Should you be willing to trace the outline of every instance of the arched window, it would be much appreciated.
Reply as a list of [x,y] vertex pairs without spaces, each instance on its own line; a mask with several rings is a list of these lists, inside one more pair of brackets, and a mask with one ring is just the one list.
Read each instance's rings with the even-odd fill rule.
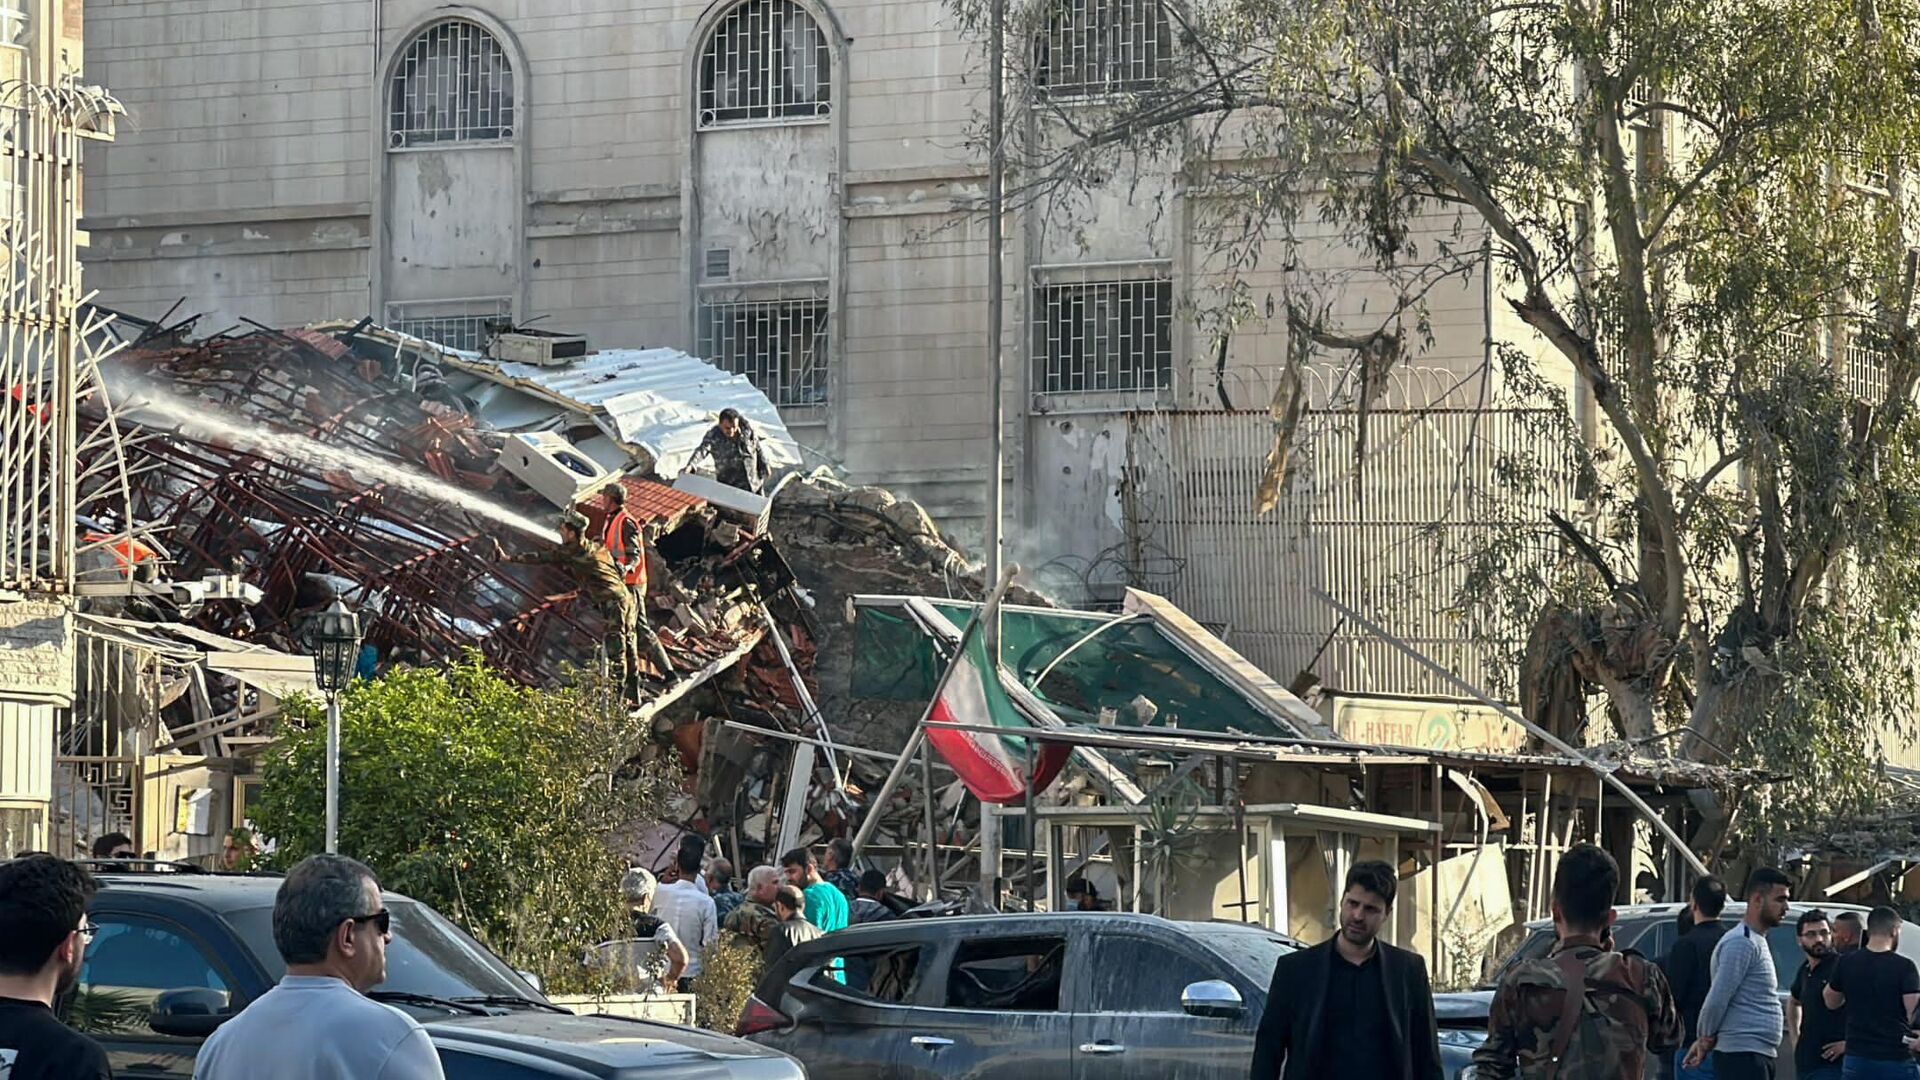
[[797,122],[827,118],[831,111],[831,53],[828,39],[814,19],[792,0],[742,0],[718,21],[702,53],[699,72],[698,127],[702,129],[754,122]]
[[1169,76],[1173,59],[1173,41],[1169,22],[1162,5],[1167,0],[1052,0],[1044,32],[1035,44],[1035,79],[1043,95],[1055,99],[1087,98],[1152,90]]
[[398,148],[454,143],[511,141],[514,136],[514,73],[502,45],[483,27],[467,20],[448,20],[428,27],[407,46],[394,69],[390,90],[389,147]]

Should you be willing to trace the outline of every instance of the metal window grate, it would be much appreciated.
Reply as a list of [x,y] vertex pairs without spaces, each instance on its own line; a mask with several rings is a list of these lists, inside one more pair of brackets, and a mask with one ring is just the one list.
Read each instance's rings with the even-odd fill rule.
[[1095,282],[1037,282],[1034,289],[1032,327],[1036,388],[1039,393],[1073,393],[1118,391],[1155,391],[1171,388],[1173,284],[1164,276]]
[[465,300],[391,303],[386,306],[386,323],[391,329],[456,349],[478,352],[484,348],[493,328],[511,319],[511,302],[505,298],[482,298]]
[[461,19],[434,24],[413,40],[397,64],[390,88],[389,146],[398,148],[454,142],[500,142],[514,139],[514,78],[510,63],[497,40],[482,27]]
[[700,305],[698,344],[700,355],[726,371],[744,375],[781,408],[824,408],[828,401],[830,353],[830,315],[824,282],[801,285],[807,296],[770,298],[703,298]]
[[1035,45],[1034,67],[1037,85],[1043,95],[1058,100],[1150,91],[1170,76],[1173,57],[1173,38],[1160,0],[1055,0],[1049,10],[1046,26]]
[[1885,332],[1877,326],[1867,324],[1855,329],[1849,337],[1844,353],[1844,369],[1840,374],[1841,383],[1855,399],[1876,404],[1884,399],[1887,389],[1887,371],[1891,357]]
[[744,0],[721,17],[701,56],[698,126],[703,129],[741,123],[814,120],[828,117],[831,112],[831,55],[828,40],[811,16],[791,0]]
[[1880,194],[1889,193],[1891,185],[1890,173],[1887,160],[1877,155],[1870,157],[1856,146],[1843,146],[1835,150],[1842,182]]

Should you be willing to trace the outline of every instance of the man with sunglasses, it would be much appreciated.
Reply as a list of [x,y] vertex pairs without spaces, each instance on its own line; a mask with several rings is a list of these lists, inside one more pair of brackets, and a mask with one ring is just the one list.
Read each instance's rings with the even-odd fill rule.
[[0,866],[0,990],[0,1076],[13,1080],[101,1080],[113,1076],[106,1053],[96,1042],[59,1022],[51,1008],[57,997],[74,987],[94,932],[84,913],[97,888],[87,871],[70,861],[38,853]]
[[391,921],[374,874],[361,862],[339,855],[315,855],[294,866],[277,892],[273,915],[274,943],[288,966],[285,978],[210,1036],[196,1061],[195,1080],[445,1080],[442,1068],[429,1036],[413,1017],[363,995],[384,980]]

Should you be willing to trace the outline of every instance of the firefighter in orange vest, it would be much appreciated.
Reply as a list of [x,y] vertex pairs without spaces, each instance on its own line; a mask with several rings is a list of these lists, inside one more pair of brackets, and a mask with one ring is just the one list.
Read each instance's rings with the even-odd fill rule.
[[646,648],[668,682],[675,681],[675,673],[662,644],[650,624],[648,613],[648,562],[643,528],[625,508],[627,493],[623,485],[616,482],[605,486],[601,491],[610,501],[602,542],[618,566],[631,593],[636,613],[635,632],[639,643]]

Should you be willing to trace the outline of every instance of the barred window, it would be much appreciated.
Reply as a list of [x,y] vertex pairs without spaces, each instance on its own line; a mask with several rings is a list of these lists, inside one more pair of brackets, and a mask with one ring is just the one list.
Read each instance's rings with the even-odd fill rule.
[[1036,281],[1033,296],[1032,332],[1036,390],[1041,393],[1066,393],[1163,390],[1171,387],[1173,290],[1171,280],[1158,275],[1120,280],[1064,282],[1056,279]]
[[1842,145],[1835,150],[1841,182],[1877,194],[1885,194],[1890,191],[1891,183],[1888,161],[1883,156],[1866,154],[1857,146]]
[[507,142],[515,137],[514,77],[510,62],[498,41],[481,26],[465,20],[451,20],[428,27],[406,49],[395,68],[390,89],[389,146],[397,148],[464,142]]
[[1151,90],[1170,76],[1173,56],[1173,37],[1161,0],[1053,0],[1044,30],[1035,45],[1034,72],[1039,92],[1052,99],[1086,98]]
[[831,113],[831,53],[827,37],[809,14],[790,0],[744,0],[726,13],[714,29],[702,53],[699,73],[698,126],[702,129],[745,123],[825,119]]
[[511,302],[506,298],[479,298],[456,300],[397,302],[386,304],[386,324],[390,329],[455,349],[477,352],[483,349],[494,329],[506,325],[511,320]]
[[734,288],[709,292],[701,298],[698,323],[698,348],[701,356],[726,371],[744,375],[781,408],[824,408],[828,401],[830,352],[830,316],[825,282],[807,282],[777,287],[772,294]]

